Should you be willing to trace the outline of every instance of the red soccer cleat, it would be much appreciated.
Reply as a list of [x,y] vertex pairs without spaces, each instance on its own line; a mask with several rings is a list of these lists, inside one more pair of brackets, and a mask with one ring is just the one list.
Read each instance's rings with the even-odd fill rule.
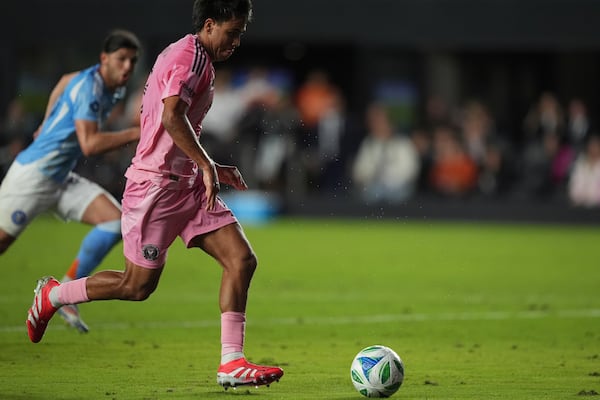
[[49,299],[50,290],[61,284],[54,278],[50,276],[38,280],[36,288],[34,290],[35,296],[31,307],[28,312],[28,317],[26,323],[30,340],[34,343],[38,343],[42,339],[48,323],[57,310],[57,308],[52,305]]
[[250,363],[243,357],[221,365],[217,374],[217,383],[226,389],[230,387],[235,387],[243,385],[253,385],[257,386],[264,385],[270,385],[272,382],[277,381],[283,376],[283,371],[281,368],[269,366],[262,366]]

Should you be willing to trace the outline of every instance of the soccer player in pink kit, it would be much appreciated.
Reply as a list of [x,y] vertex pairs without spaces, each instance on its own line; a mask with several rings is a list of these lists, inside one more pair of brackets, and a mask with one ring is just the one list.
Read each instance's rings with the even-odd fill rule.
[[236,218],[218,196],[221,182],[241,191],[248,189],[237,167],[216,164],[200,145],[201,122],[211,105],[213,95],[214,69],[212,63],[228,59],[240,44],[240,40],[252,15],[252,0],[194,0],[193,16],[195,34],[189,34],[167,47],[158,57],[148,78],[142,102],[140,141],[131,165],[126,172],[127,182],[122,203],[122,231],[126,266],[124,271],[101,271],[91,276],[61,284],[51,276],[40,279],[35,290],[35,297],[26,322],[30,339],[34,344],[41,340],[50,319],[60,306],[98,300],[116,299],[138,301],[145,300],[156,288],[167,258],[167,250],[178,235],[189,247],[198,247],[217,260],[223,269],[219,299],[221,313],[221,363],[217,373],[217,382],[225,388],[243,385],[267,385],[282,378],[283,372],[280,368],[249,363],[244,356],[245,314],[248,289],[257,264],[257,259]]

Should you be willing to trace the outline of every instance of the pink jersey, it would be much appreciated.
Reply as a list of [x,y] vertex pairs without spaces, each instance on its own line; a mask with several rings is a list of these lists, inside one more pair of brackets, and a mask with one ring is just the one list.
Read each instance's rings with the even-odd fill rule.
[[[125,174],[127,178],[137,182],[151,181],[160,187],[171,188],[181,188],[193,186],[198,174],[198,168],[195,162],[176,146],[171,137],[162,124],[161,120],[164,106],[162,100],[172,96],[178,96],[189,105],[188,118],[197,135],[201,134],[201,124],[212,103],[214,88],[214,70],[210,57],[199,41],[196,35],[189,34],[166,48],[158,57],[146,82],[142,103],[140,140],[132,164]],[[198,184],[203,183],[200,178]]]

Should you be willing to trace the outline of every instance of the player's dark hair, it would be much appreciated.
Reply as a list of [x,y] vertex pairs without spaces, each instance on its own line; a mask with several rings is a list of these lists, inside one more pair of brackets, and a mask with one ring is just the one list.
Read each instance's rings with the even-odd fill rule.
[[250,22],[252,18],[252,0],[195,0],[194,2],[192,19],[194,32],[199,32],[203,27],[206,20],[210,18],[214,20],[218,23],[240,18],[244,18],[246,22]]
[[139,40],[135,34],[129,31],[120,29],[117,29],[110,32],[103,42],[102,51],[109,54],[114,52],[122,48],[132,49],[139,50],[141,46]]

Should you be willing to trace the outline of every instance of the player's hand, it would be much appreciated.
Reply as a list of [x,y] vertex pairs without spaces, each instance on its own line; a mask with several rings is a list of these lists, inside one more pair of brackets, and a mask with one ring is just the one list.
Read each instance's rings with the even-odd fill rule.
[[220,190],[220,186],[216,168],[216,166],[212,161],[209,167],[202,169],[203,175],[202,173],[203,180],[206,190],[205,195],[206,193],[207,202],[206,209],[210,211],[214,210],[215,205],[217,196]]
[[237,190],[247,190],[248,187],[237,167],[233,166],[224,165],[216,164],[216,167],[219,181],[223,183],[232,187]]

